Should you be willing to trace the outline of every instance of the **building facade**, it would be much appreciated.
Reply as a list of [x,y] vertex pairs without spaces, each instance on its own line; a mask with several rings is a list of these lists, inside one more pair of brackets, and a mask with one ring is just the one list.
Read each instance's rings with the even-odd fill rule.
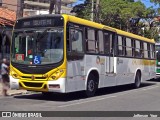
[[[4,57],[9,57],[10,50],[11,36],[12,31],[14,24],[15,20],[22,17],[35,15],[42,14],[49,14],[50,0],[0,0],[0,59]],[[70,12],[72,9],[72,4],[76,2],[78,0],[58,0],[56,1],[61,1],[61,13],[70,14],[71,14]],[[55,13],[53,10],[53,14]]]
[[[41,14],[48,14],[49,12],[50,0],[1,0],[2,2],[2,6],[11,10],[16,11],[17,15],[17,19],[18,18],[25,16],[29,16]],[[76,2],[78,0],[61,0],[61,9],[61,13],[70,14],[71,14],[70,12],[72,9],[72,4]],[[59,1],[60,1],[60,0],[56,0]],[[54,15],[54,10],[53,13]]]

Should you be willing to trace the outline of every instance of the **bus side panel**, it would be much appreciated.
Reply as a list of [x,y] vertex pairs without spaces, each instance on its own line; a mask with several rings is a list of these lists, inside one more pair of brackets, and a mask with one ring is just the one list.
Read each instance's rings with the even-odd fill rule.
[[84,60],[74,60],[72,61],[68,61],[67,64],[67,73],[66,88],[66,92],[71,92],[75,91],[84,90],[85,88],[85,84],[84,75],[85,77],[84,68]]
[[106,58],[105,56],[105,78],[103,82],[103,86],[100,87],[102,87],[115,86],[116,84],[115,77],[116,73],[115,75],[116,71],[115,66],[115,59],[116,58],[107,56]]
[[144,68],[142,72],[142,79],[143,77],[142,81],[149,80],[150,78],[150,68],[149,64],[142,63],[144,64]]
[[154,78],[155,78],[156,74],[155,69],[155,60],[141,60],[141,63],[143,67],[142,76],[142,81],[148,80]]
[[151,60],[150,63],[150,79],[156,78],[156,60]]
[[71,92],[75,91],[86,90],[86,86],[87,78],[90,73],[93,70],[97,70],[97,71],[99,75],[99,88],[109,86],[114,86],[115,84],[115,77],[113,76],[107,76],[106,74],[106,70],[105,70],[108,64],[107,65],[108,60],[105,56],[91,55],[85,55],[84,58],[84,60],[80,61],[76,60],[78,61],[69,61],[67,64],[67,75],[66,88],[66,92]]
[[89,75],[88,71],[92,71],[92,69],[95,70],[93,69],[97,69],[99,74],[99,85],[98,87],[100,88],[110,86],[115,86],[115,76],[111,73],[112,74],[108,74],[108,69],[110,64],[109,63],[109,57],[96,55],[86,55],[85,71],[87,75],[88,73]]
[[117,72],[116,79],[117,85],[120,85],[132,83],[134,82],[134,76],[136,68],[137,67],[133,66],[132,60],[133,59],[129,58],[118,57],[117,60],[117,67],[116,65]]

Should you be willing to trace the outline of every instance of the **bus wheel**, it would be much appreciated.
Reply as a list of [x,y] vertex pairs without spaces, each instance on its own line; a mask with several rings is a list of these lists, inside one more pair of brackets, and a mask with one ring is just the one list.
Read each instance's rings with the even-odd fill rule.
[[134,88],[139,88],[141,84],[141,76],[140,72],[137,72],[136,75],[135,79]]
[[95,79],[95,76],[91,74],[90,74],[88,78],[87,83],[86,95],[87,97],[91,97],[94,96],[95,93],[97,88],[98,88],[97,84],[98,85]]

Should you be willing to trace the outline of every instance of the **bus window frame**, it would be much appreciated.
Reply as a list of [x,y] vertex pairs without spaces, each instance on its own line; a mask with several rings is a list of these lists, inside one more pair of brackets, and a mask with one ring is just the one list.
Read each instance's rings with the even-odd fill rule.
[[[85,50],[84,47],[84,27],[81,25],[75,23],[69,22],[68,22],[66,27],[66,51],[67,53],[66,52],[67,56],[67,60],[70,60],[68,61],[73,60],[82,60],[84,57]],[[78,31],[82,31],[82,52],[74,51],[72,49],[72,45],[71,32],[70,31],[71,29],[78,30]],[[69,40],[68,43],[69,41],[69,46],[70,50],[68,50],[67,45],[67,39],[69,39]],[[68,34],[69,32],[69,38],[67,38],[68,37],[67,33]]]
[[[86,44],[85,50],[87,54],[99,54],[99,49],[98,42],[99,42],[97,34],[98,30],[98,29],[91,27],[85,26],[85,36],[84,34],[85,38],[85,46]],[[95,43],[95,51],[93,50],[95,52],[91,52],[91,50],[88,50],[88,41],[91,41]],[[88,39],[88,30],[93,30],[94,32],[94,40],[92,39]]]
[[[118,48],[116,48],[117,46],[117,41],[118,43],[117,38],[118,40],[117,36],[118,37],[116,33],[111,31],[105,30],[103,30],[103,37],[104,41],[104,54],[107,56],[114,57],[115,55],[115,53],[117,53]],[[110,38],[109,39],[109,52],[108,54],[106,50],[105,49],[106,48],[107,48],[106,44],[105,33],[109,33],[107,34],[112,35],[112,42]],[[113,43],[110,43],[111,42]],[[116,44],[116,45],[115,46],[115,44]]]

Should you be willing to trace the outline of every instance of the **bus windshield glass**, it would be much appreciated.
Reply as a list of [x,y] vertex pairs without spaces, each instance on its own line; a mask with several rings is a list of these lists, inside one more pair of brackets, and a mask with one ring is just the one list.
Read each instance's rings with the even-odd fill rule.
[[61,27],[51,27],[53,28],[37,29],[33,29],[21,30],[14,31],[12,41],[12,51],[11,55],[12,59],[12,62],[24,64],[37,64],[41,65],[46,64],[51,64],[60,62],[63,58],[63,48],[64,44],[63,43],[63,28]]

